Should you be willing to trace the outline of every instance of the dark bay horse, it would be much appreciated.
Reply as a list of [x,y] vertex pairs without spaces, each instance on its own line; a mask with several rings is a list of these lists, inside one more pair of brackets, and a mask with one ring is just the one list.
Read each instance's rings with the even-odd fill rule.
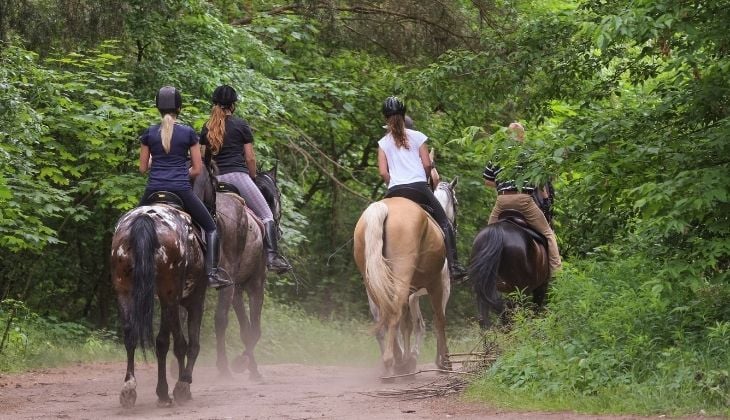
[[539,307],[543,305],[550,279],[550,269],[547,248],[541,235],[526,226],[520,214],[509,209],[500,216],[500,220],[482,229],[474,239],[469,270],[469,277],[474,285],[480,317],[480,325],[484,328],[488,328],[490,324],[489,314],[490,310],[504,318],[505,304],[499,292],[505,293],[518,292],[531,294],[533,303]]
[[[394,197],[373,203],[364,211],[355,228],[354,235],[354,258],[365,282],[369,303],[376,322],[375,329],[381,349],[383,376],[389,376],[395,373],[415,372],[420,341],[423,331],[423,323],[418,305],[419,296],[429,294],[434,315],[434,326],[437,343],[436,366],[442,369],[450,369],[445,329],[445,309],[450,293],[450,286],[443,233],[438,225],[418,204],[406,198]],[[441,187],[451,190],[441,203],[449,207],[454,205],[453,184],[443,182]],[[411,347],[411,334],[415,329],[416,335],[415,345]]]
[[[123,386],[120,395],[120,404],[126,408],[131,408],[136,403],[135,352],[138,345],[144,350],[154,345],[158,366],[158,381],[156,391],[159,406],[171,406],[166,373],[166,359],[172,333],[174,346],[173,351],[178,363],[178,379],[173,392],[174,400],[182,403],[191,399],[190,387],[193,369],[200,349],[199,335],[203,312],[204,300],[208,282],[204,270],[204,254],[189,215],[181,210],[167,204],[157,204],[138,207],[122,215],[117,224],[113,235],[110,261],[113,287],[116,293],[124,332],[124,339],[127,356],[127,368]],[[213,196],[213,185],[197,177],[194,187],[196,194],[205,200]],[[155,294],[159,300],[161,318],[157,337],[153,342],[153,317]],[[181,327],[180,306],[187,311],[187,341]]]
[[[221,259],[220,266],[234,283],[233,287],[219,289],[215,318],[215,326],[217,350],[217,366],[220,373],[225,376],[231,376],[226,348],[226,331],[229,321],[228,314],[232,305],[238,321],[240,337],[245,347],[242,353],[235,358],[232,364],[233,371],[243,372],[248,369],[253,380],[262,379],[254,355],[254,349],[261,336],[261,321],[267,265],[263,245],[264,228],[262,224],[250,209],[246,207],[243,199],[236,192],[219,192],[216,196],[217,222],[221,238]],[[276,183],[276,166],[268,171],[258,173],[255,181],[270,206],[277,225],[281,216],[280,193]],[[247,313],[243,294],[245,290],[250,307]]]

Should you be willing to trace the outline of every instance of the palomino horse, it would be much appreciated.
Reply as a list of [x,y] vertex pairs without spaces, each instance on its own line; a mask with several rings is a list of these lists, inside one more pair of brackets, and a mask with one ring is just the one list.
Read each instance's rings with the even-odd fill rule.
[[502,316],[502,320],[506,322],[504,302],[498,292],[507,293],[514,292],[531,293],[533,302],[539,307],[543,305],[550,278],[550,268],[545,238],[525,224],[521,214],[512,210],[507,210],[499,216],[499,221],[484,228],[477,235],[473,243],[469,273],[469,277],[474,283],[480,318],[480,325],[484,328],[488,328],[490,324],[489,314],[490,310]]
[[[156,391],[159,406],[171,406],[166,375],[166,359],[172,333],[174,345],[173,350],[178,362],[178,379],[173,392],[176,401],[183,402],[191,399],[190,387],[193,368],[200,349],[199,338],[207,281],[204,271],[203,252],[189,215],[169,205],[144,205],[123,214],[117,223],[112,241],[111,264],[112,281],[117,297],[124,333],[124,338],[127,355],[127,369],[120,397],[121,406],[131,408],[136,403],[136,385],[134,357],[137,344],[144,350],[153,346],[153,314],[155,293],[159,299],[161,316],[159,333],[154,341],[158,367],[158,381]],[[213,186],[196,178],[194,189],[200,197],[213,194]],[[180,305],[187,310],[187,341],[181,327]]]
[[[364,211],[355,228],[354,237],[354,257],[365,283],[372,312],[376,321],[375,329],[380,345],[384,377],[397,373],[415,371],[420,343],[424,328],[418,301],[421,295],[428,293],[433,308],[437,347],[436,366],[443,369],[450,368],[447,356],[448,352],[445,331],[445,310],[450,292],[450,286],[443,233],[434,220],[416,203],[406,198],[394,197],[373,203]],[[457,179],[450,184],[445,182],[439,184],[442,205],[449,207],[455,205],[453,190]],[[415,346],[411,347],[411,333],[415,330],[416,335]]]
[[[240,337],[245,347],[242,353],[233,360],[232,367],[235,371],[242,372],[248,369],[252,379],[260,380],[261,376],[254,355],[254,349],[261,335],[261,316],[264,297],[264,289],[266,274],[266,259],[263,247],[263,226],[236,192],[219,192],[216,197],[217,221],[221,237],[221,259],[220,266],[230,277],[235,286],[219,290],[215,318],[215,324],[217,351],[217,366],[221,375],[231,376],[225,342],[229,310],[232,305],[238,321]],[[256,182],[267,201],[271,199],[270,205],[277,224],[281,215],[280,206],[280,195],[276,182],[276,166],[269,171],[257,173]],[[248,295],[249,309],[247,314],[243,291]]]

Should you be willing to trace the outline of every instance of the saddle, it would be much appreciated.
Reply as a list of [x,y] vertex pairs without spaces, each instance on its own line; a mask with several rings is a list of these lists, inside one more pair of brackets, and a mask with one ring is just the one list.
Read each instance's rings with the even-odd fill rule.
[[234,193],[240,196],[240,192],[237,187],[233,184],[221,181],[217,181],[217,185],[216,192],[221,193]]
[[520,211],[513,209],[505,209],[498,216],[498,220],[505,221],[521,228],[534,240],[538,243],[543,245],[547,250],[547,238],[528,224],[524,215]]
[[185,212],[184,205],[182,200],[177,194],[167,191],[159,191],[150,194],[142,200],[141,205],[145,205],[164,204],[172,207],[180,211]]
[[391,190],[389,190],[383,198],[392,198],[399,197],[408,199],[412,201],[417,204],[424,210],[433,218],[434,216],[434,209],[430,205],[426,204],[427,200],[419,190],[413,188],[405,187],[402,187]]
[[[177,194],[167,191],[159,191],[150,194],[142,200],[141,204],[142,206],[165,205],[173,208],[188,215],[190,214],[185,210],[183,201]],[[195,237],[204,253],[207,247],[207,244],[202,233],[202,228],[190,218],[190,223]]]

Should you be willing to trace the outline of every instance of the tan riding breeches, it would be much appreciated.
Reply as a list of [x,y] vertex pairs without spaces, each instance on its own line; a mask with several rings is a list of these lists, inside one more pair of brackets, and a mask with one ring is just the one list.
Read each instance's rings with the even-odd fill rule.
[[551,270],[554,274],[559,269],[562,263],[557,244],[556,237],[552,229],[549,225],[544,215],[537,206],[530,195],[526,194],[506,194],[504,195],[498,195],[495,205],[491,213],[488,224],[496,223],[499,215],[503,210],[512,209],[521,212],[525,217],[528,224],[546,237],[548,245],[548,250]]

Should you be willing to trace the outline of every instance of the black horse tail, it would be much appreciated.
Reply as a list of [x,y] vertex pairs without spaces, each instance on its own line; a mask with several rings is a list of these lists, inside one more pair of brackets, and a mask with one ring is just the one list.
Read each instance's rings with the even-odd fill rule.
[[502,307],[501,299],[497,290],[497,273],[499,271],[503,248],[503,240],[504,232],[500,222],[488,226],[479,233],[476,237],[473,244],[470,264],[469,269],[469,277],[474,283],[474,288],[478,299],[482,300],[495,310],[497,310]]
[[155,254],[159,246],[159,241],[156,233],[154,220],[146,214],[142,214],[133,221],[130,228],[131,244],[133,255],[133,285],[132,289],[133,301],[133,307],[130,312],[131,334],[134,341],[138,343],[142,349],[153,348],[153,322],[155,283]]

